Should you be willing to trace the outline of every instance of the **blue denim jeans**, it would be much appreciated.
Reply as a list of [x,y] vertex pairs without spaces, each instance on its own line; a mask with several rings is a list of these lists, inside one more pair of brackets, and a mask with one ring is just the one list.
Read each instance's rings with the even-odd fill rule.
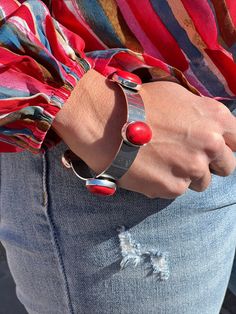
[[[190,190],[184,195],[173,200],[158,199],[149,199],[139,194],[120,189],[114,197],[104,198],[89,194],[83,184],[71,171],[63,168],[60,159],[66,144],[62,143],[44,155],[33,155],[27,152],[16,154],[2,154],[0,158],[1,172],[0,238],[6,250],[9,266],[17,286],[17,296],[30,314],[126,314],[218,314],[230,279],[236,244],[236,173],[224,178],[213,175],[211,185],[205,192],[199,193]],[[232,278],[231,287],[236,286]]]

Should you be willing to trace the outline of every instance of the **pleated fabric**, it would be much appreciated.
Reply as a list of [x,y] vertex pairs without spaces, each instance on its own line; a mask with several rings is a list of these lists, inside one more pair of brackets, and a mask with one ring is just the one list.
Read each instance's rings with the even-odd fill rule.
[[169,80],[179,83],[195,93],[227,102],[236,102],[236,8],[234,0],[110,0],[30,0],[26,1],[8,0],[0,0],[0,152],[19,152],[26,149],[34,153],[42,152],[57,144],[60,140],[50,127],[56,114],[67,100],[76,84],[91,67],[107,77],[118,69],[137,72],[144,82],[159,80]]

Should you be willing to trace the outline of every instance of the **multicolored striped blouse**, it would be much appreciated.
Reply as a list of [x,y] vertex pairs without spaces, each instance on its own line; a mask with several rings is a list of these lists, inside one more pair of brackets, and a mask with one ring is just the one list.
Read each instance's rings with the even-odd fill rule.
[[216,98],[229,105],[236,103],[236,9],[235,0],[66,0],[27,0],[0,0],[0,152],[18,152],[27,149],[34,153],[42,152],[56,144],[60,140],[50,127],[55,116],[66,101],[77,82],[92,67],[107,77],[118,68],[138,73],[144,82],[159,80],[169,80],[179,83],[195,93]]

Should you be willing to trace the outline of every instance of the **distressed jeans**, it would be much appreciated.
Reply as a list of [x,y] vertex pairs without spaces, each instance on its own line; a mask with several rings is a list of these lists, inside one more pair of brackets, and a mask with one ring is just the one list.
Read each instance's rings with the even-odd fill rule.
[[[199,193],[189,190],[184,195],[173,200],[158,199],[150,199],[140,194],[120,189],[114,197],[105,198],[89,194],[81,181],[60,163],[61,155],[67,147],[62,143],[44,155],[33,155],[28,152],[17,154],[2,154],[0,158],[1,176],[0,238],[6,250],[9,266],[16,283],[17,296],[30,314],[177,314],[218,314],[230,279],[236,246],[236,173],[224,178],[213,175],[211,185],[206,191]],[[231,281],[232,290],[236,282]]]

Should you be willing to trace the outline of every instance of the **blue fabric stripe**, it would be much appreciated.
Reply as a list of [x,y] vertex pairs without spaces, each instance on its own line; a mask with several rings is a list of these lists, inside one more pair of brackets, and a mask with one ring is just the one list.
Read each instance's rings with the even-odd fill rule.
[[0,127],[0,133],[6,136],[15,136],[20,135],[31,136],[31,138],[33,134],[31,130],[29,129],[9,129],[5,127]]
[[11,138],[8,139],[10,140],[8,140],[4,138],[4,139],[0,137],[0,146],[2,141],[3,142],[11,145],[14,146],[22,148],[24,148],[24,147],[19,145],[18,143],[11,141],[10,142]]
[[43,25],[45,21],[45,9],[41,3],[37,1],[33,0],[28,0],[27,3],[28,4],[29,4],[34,17],[35,26],[36,26],[39,36],[39,38],[42,43],[50,52],[51,53],[52,51],[49,43],[46,36],[45,36],[43,28]]
[[86,56],[93,59],[99,58],[104,59],[110,59],[114,57],[117,54],[121,52],[127,52],[128,54],[129,49],[125,48],[113,48],[115,49],[101,50],[97,50],[89,52],[86,53]]
[[216,96],[220,95],[223,97],[230,97],[228,93],[225,90],[224,85],[220,82],[215,74],[211,72],[211,71],[204,62],[204,58],[200,51],[193,45],[189,39],[187,34],[184,29],[180,26],[178,22],[174,16],[171,9],[168,4],[166,0],[160,1],[154,0],[150,0],[151,3],[154,9],[166,27],[173,36],[177,42],[180,47],[188,57],[190,60],[190,67],[195,75],[204,86],[212,95]]
[[80,80],[80,78],[75,72],[71,70],[72,69],[67,66],[63,64],[61,64],[61,65],[66,72],[67,73],[73,76],[78,80]]
[[83,15],[85,19],[90,26],[94,32],[99,38],[101,40],[108,46],[113,48],[116,47],[125,47],[119,39],[110,22],[108,18],[105,14],[102,8],[98,2],[99,1],[93,0],[76,0]]
[[18,111],[22,116],[29,116],[33,117],[34,120],[43,120],[49,122],[47,123],[52,123],[53,119],[53,118],[47,115],[42,111],[45,110],[41,107],[29,106],[28,107],[24,107],[24,108]]
[[0,29],[0,45],[3,46],[7,46],[7,48],[16,50],[14,49],[20,50],[22,49],[21,40],[21,35],[18,30],[18,32],[16,32],[16,28],[15,26],[11,24],[6,23],[2,25]]
[[30,91],[22,91],[8,88],[0,86],[0,99],[12,98],[17,97],[29,97],[31,95]]

